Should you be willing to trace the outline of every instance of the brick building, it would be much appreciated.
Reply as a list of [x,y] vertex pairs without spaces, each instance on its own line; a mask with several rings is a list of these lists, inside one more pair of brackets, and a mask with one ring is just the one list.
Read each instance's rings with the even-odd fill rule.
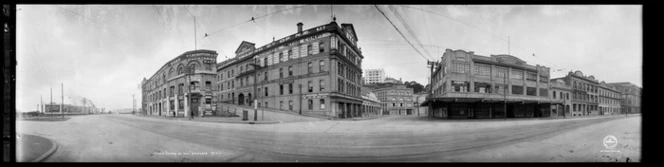
[[571,116],[579,113],[571,113],[571,108],[572,104],[571,100],[570,95],[572,91],[572,87],[569,85],[567,85],[563,79],[550,79],[551,90],[550,88],[551,93],[550,96],[552,104],[551,109],[551,117],[564,117]]
[[150,115],[181,117],[188,117],[192,114],[196,116],[213,115],[215,107],[212,101],[215,100],[211,94],[215,90],[211,83],[216,79],[215,67],[217,54],[216,51],[200,49],[198,50],[188,51],[176,57],[165,64],[155,73],[148,79],[144,78],[142,82],[142,113]]
[[446,49],[441,61],[436,65],[431,81],[433,95],[427,98],[427,104],[430,108],[429,116],[439,118],[482,118],[523,117],[545,117],[550,115],[549,82],[549,67],[537,65],[530,65],[516,57],[509,55],[492,55],[488,57],[461,50]]
[[608,83],[606,84],[614,87],[619,91],[621,92],[621,112],[622,114],[627,113],[641,113],[641,98],[642,88],[639,87],[631,83],[627,82],[620,82],[616,83]]
[[233,58],[218,64],[216,71],[218,90],[215,94],[218,99],[218,104],[229,103],[241,105],[252,105],[256,99],[258,108],[267,108],[288,111],[304,115],[318,115],[332,117],[346,117],[359,114],[363,103],[360,90],[362,72],[361,67],[363,56],[357,44],[358,39],[352,24],[338,24],[334,21],[329,23],[305,30],[302,29],[303,23],[298,23],[296,33],[257,48],[254,43],[243,41],[237,49]]
[[413,96],[413,88],[408,88],[402,84],[390,84],[390,86],[386,86],[373,89],[372,92],[374,92],[379,100],[381,101],[383,110],[383,115],[410,115],[414,114],[415,105],[413,104],[416,102]]
[[572,72],[570,71],[567,76],[560,78],[555,79],[563,79],[567,85],[572,85],[572,116],[599,115],[598,106],[598,94],[597,96],[599,82],[592,76],[585,76],[582,72],[577,70],[578,71]]
[[621,100],[621,92],[614,87],[610,85],[607,85],[603,80],[599,85],[599,91],[598,89],[599,99],[599,109],[600,115],[611,115],[620,114],[621,108],[620,102]]

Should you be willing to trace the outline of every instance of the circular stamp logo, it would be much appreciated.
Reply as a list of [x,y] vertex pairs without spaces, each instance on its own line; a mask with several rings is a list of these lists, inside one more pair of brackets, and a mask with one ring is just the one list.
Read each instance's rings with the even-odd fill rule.
[[613,149],[617,146],[618,142],[616,137],[612,135],[610,135],[606,136],[603,140],[603,144],[605,148],[609,149]]

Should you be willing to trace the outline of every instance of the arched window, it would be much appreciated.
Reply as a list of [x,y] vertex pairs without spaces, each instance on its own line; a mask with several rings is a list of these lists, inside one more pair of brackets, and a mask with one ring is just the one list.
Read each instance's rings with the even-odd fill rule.
[[196,67],[197,69],[197,64],[193,63],[194,64],[190,64],[189,67],[189,73],[195,73]]
[[177,69],[177,73],[178,75],[183,74],[183,67],[181,64]]
[[173,77],[174,75],[174,70],[172,67],[169,71],[168,75],[169,77]]

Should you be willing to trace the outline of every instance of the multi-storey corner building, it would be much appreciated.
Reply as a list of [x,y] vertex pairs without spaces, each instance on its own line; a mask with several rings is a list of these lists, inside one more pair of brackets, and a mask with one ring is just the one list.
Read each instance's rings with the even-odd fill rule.
[[258,107],[288,111],[304,115],[318,115],[332,117],[342,117],[353,113],[357,114],[362,108],[363,103],[360,91],[362,71],[361,67],[363,56],[357,44],[358,39],[352,24],[343,24],[339,25],[334,21],[330,23],[305,30],[302,30],[303,23],[296,24],[298,31],[294,34],[257,48],[254,43],[243,41],[237,49],[235,58],[219,63],[216,70],[218,78],[217,84],[220,89],[216,94],[219,99],[219,103],[231,103],[241,105],[252,105],[255,99]]
[[572,116],[599,115],[598,106],[598,94],[597,96],[599,82],[591,75],[586,77],[582,72],[578,70],[574,72],[569,72],[567,76],[560,78],[555,79],[563,79],[567,85],[572,85]]
[[377,99],[381,101],[383,110],[383,115],[412,115],[414,112],[414,106],[415,100],[413,97],[413,88],[408,88],[402,84],[397,84],[378,88],[371,90],[376,93]]
[[552,104],[551,107],[551,117],[564,117],[571,116],[579,113],[571,113],[571,109],[572,104],[570,96],[572,92],[572,88],[569,84],[568,86],[563,79],[550,79],[551,90],[550,88],[551,93],[550,96]]
[[142,105],[143,113],[151,115],[182,117],[212,115],[215,107],[212,101],[215,100],[212,95],[215,90],[212,83],[216,78],[215,66],[217,54],[216,51],[200,49],[198,50],[188,51],[167,62],[148,79],[144,78],[142,82]]
[[627,82],[621,82],[617,83],[608,83],[607,85],[613,86],[618,90],[621,92],[621,112],[624,113],[641,113],[641,98],[642,88],[639,87],[631,83]]
[[598,95],[599,93],[599,109],[600,115],[611,115],[620,114],[621,108],[620,103],[621,97],[620,99],[621,93],[621,92],[614,87],[607,84],[603,81],[599,84]]
[[432,75],[431,83],[433,92],[432,96],[427,98],[427,104],[432,110],[428,116],[440,118],[491,118],[514,117],[540,117],[549,116],[549,110],[551,102],[549,98],[549,67],[537,65],[530,65],[518,58],[510,55],[491,55],[490,57],[475,55],[474,52],[446,49],[441,61],[437,65]]
[[386,76],[384,70],[385,69],[367,69],[363,72],[365,76],[363,77],[364,83],[364,84],[383,83],[385,82]]

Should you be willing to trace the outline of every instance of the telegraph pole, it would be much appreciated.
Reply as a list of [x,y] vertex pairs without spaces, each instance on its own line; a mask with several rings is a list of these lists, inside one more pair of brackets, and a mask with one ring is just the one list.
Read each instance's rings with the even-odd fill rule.
[[508,34],[508,55],[510,55],[510,37]]
[[53,104],[52,97],[52,86],[50,90],[51,90],[51,98],[50,96],[51,101],[50,104],[52,105]]
[[[436,62],[431,61],[427,61],[428,68],[429,66],[430,68],[429,85],[429,89],[431,89],[427,91],[428,97],[429,95],[429,100],[427,101],[428,105],[428,109],[429,117],[434,117],[433,114],[433,109],[431,101],[433,98],[433,86],[432,84],[433,70],[435,63]],[[419,110],[418,113],[419,115]]]
[[63,118],[64,118],[64,113],[63,109],[64,99],[63,83],[61,83],[61,99],[60,112]]
[[194,21],[194,33],[195,47],[195,51],[197,49],[197,45],[196,32],[196,21],[195,17],[192,16]]
[[132,94],[133,103],[133,107],[132,114],[134,114],[136,109],[136,107],[135,94]]
[[508,87],[507,80],[507,75],[508,77],[507,73],[509,72],[509,69],[506,69],[506,70],[503,77],[504,79],[504,86],[503,84],[504,88],[504,119],[508,118],[506,116],[507,111],[506,108],[506,96]]
[[43,100],[43,95],[40,95],[40,109],[41,113],[45,113],[44,109]]

